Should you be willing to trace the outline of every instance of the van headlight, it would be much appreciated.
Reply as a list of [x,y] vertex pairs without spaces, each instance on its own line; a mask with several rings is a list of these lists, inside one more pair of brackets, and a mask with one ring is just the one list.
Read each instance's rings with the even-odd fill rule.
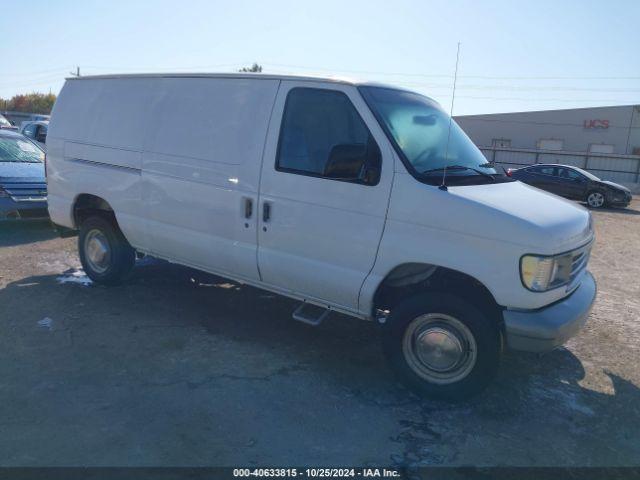
[[520,273],[522,282],[525,287],[531,291],[542,292],[565,285],[570,282],[573,252],[561,254],[562,255],[550,256],[526,255],[521,258],[520,265]]

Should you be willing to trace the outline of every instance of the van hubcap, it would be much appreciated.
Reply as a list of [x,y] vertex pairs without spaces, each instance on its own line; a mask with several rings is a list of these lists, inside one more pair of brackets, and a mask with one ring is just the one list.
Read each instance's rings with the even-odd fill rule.
[[85,257],[91,268],[98,273],[104,273],[109,267],[111,260],[111,249],[106,236],[99,230],[93,229],[86,235],[84,243]]
[[477,351],[475,339],[467,326],[452,316],[434,313],[422,315],[414,319],[408,326],[403,339],[403,352],[408,365],[417,375],[430,382],[440,384],[447,384],[459,381],[468,375],[476,363]]
[[598,192],[594,192],[589,195],[587,201],[588,205],[592,207],[601,207],[604,203],[604,196],[603,194]]

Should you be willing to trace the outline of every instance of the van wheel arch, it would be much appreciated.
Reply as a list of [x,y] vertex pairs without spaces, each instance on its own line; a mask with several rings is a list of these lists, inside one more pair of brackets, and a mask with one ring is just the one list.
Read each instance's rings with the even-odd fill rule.
[[388,273],[377,288],[373,298],[373,318],[377,317],[380,312],[389,312],[405,300],[420,293],[444,293],[456,295],[463,298],[485,312],[489,318],[495,319],[497,323],[502,324],[502,308],[496,301],[494,297],[487,287],[474,277],[459,271],[437,265],[421,263],[407,263],[396,266]]
[[105,218],[112,222],[119,228],[115,215],[114,210],[106,200],[98,196],[91,194],[84,193],[78,195],[75,200],[73,206],[73,219],[75,228],[79,229],[85,220],[93,216],[100,216]]

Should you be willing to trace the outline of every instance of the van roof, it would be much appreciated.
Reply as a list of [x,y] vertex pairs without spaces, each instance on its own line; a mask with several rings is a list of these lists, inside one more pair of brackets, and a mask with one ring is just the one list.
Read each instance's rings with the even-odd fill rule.
[[79,80],[133,78],[229,78],[265,80],[290,80],[316,82],[326,82],[344,84],[356,86],[374,86],[407,91],[411,90],[397,86],[362,80],[358,80],[354,78],[337,76],[279,74],[257,73],[235,73],[162,73],[110,74],[67,77],[66,80],[71,80],[75,81]]

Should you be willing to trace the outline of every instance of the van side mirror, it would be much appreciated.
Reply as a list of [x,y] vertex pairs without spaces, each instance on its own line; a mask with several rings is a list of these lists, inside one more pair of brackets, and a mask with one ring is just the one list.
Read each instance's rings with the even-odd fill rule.
[[378,183],[380,175],[380,153],[374,142],[375,151],[371,152],[365,144],[342,144],[334,145],[330,152],[328,161],[325,166],[323,176],[348,181],[353,181],[373,185]]
[[357,180],[361,178],[362,168],[366,160],[366,145],[362,144],[339,144],[333,146],[330,152],[328,162],[326,163],[323,175],[330,178],[337,178],[347,180]]

